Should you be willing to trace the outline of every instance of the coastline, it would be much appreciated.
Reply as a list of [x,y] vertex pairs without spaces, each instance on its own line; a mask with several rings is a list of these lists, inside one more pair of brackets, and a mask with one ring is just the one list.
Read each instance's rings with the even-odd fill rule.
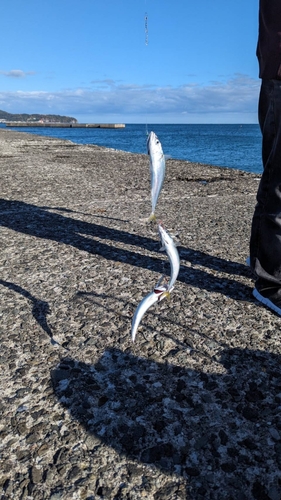
[[260,492],[270,498],[278,498],[281,456],[280,381],[280,319],[257,303],[252,296],[253,280],[245,262],[259,175],[232,169],[168,159],[166,178],[157,208],[157,216],[177,241],[181,262],[180,274],[170,301],[162,301],[145,315],[133,346],[130,337],[130,325],[135,308],[168,267],[166,255],[160,252],[156,228],[143,222],[150,214],[150,182],[148,156],[119,151],[0,128],[1,294],[1,472],[2,498],[63,499],[127,498],[152,500],[258,498]]
[[[258,174],[262,174],[261,149],[261,139],[258,125],[249,125],[242,127],[235,125],[175,125],[156,124],[149,126],[157,135],[161,142],[167,158],[206,164],[215,166],[232,168]],[[54,137],[58,139],[69,140],[79,144],[95,144],[101,146],[124,150],[131,153],[147,154],[146,142],[148,129],[144,125],[128,124],[125,129],[108,130],[88,129],[32,128],[19,130],[34,134]]]

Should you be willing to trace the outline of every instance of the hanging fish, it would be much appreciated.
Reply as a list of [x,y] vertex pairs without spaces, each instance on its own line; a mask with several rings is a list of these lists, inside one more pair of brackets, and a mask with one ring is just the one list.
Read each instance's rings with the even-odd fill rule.
[[161,240],[162,246],[161,250],[165,250],[167,254],[170,263],[171,269],[171,273],[169,282],[167,286],[167,290],[164,294],[169,295],[173,288],[176,280],[178,276],[180,267],[180,260],[178,251],[174,242],[171,236],[167,232],[160,223],[158,226],[159,235]]
[[155,303],[165,298],[167,290],[167,285],[161,285],[163,278],[162,276],[161,278],[153,290],[153,291],[143,298],[139,304],[134,314],[132,322],[131,333],[131,338],[134,343],[137,331],[137,330],[142,318],[148,309]]
[[150,216],[148,220],[150,222],[156,220],[155,213],[156,206],[158,198],[162,188],[165,176],[165,157],[163,153],[162,146],[157,136],[154,132],[150,132],[147,141],[147,150],[150,157],[151,188],[151,195],[152,211]]

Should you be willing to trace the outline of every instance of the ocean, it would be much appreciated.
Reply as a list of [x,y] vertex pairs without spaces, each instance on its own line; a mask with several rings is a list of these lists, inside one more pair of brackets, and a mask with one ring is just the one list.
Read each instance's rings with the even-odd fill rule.
[[76,143],[85,144],[93,144],[136,153],[146,153],[146,144],[147,132],[154,131],[161,142],[164,153],[167,157],[218,166],[232,168],[254,173],[262,173],[261,148],[261,133],[258,125],[252,124],[233,124],[229,125],[209,124],[198,125],[194,124],[155,124],[147,126],[143,124],[127,124],[125,128],[121,129],[67,128],[30,128],[12,128],[12,130],[70,140]]

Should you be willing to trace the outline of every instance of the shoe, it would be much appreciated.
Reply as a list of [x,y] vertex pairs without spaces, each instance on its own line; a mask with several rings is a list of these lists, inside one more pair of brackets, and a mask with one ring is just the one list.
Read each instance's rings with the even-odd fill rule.
[[256,287],[253,292],[254,297],[264,305],[274,311],[280,316],[281,316],[281,288],[277,288],[273,286],[268,286],[263,288],[262,289],[261,287],[259,291]]

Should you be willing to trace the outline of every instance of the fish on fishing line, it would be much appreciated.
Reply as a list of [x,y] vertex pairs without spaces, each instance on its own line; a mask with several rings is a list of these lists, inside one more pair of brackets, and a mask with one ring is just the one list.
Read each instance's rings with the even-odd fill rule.
[[167,295],[170,294],[173,288],[178,276],[180,268],[180,259],[179,254],[173,239],[163,227],[162,222],[158,226],[158,230],[162,246],[160,250],[165,250],[169,260],[171,270],[169,283],[168,283],[166,292],[163,292]]
[[161,284],[163,280],[164,276],[162,276],[152,291],[147,295],[143,298],[137,307],[132,320],[131,335],[132,340],[134,343],[138,327],[144,315],[149,308],[154,304],[163,300],[166,295],[164,295],[167,290],[167,285],[163,285]]
[[165,159],[161,143],[155,133],[151,131],[147,139],[147,151],[149,155],[150,159],[151,188],[151,200],[152,210],[148,222],[154,221],[156,220],[155,211],[157,203],[164,181],[166,168]]
[[162,283],[166,275],[162,276],[157,284],[151,292],[141,300],[134,314],[132,322],[131,335],[132,341],[134,342],[139,324],[147,310],[154,304],[161,301],[165,298],[169,298],[179,273],[180,265],[180,258],[175,244],[172,238],[164,228],[162,224],[159,224],[158,229],[163,250],[165,250],[169,260],[171,269],[169,282],[163,285]]

